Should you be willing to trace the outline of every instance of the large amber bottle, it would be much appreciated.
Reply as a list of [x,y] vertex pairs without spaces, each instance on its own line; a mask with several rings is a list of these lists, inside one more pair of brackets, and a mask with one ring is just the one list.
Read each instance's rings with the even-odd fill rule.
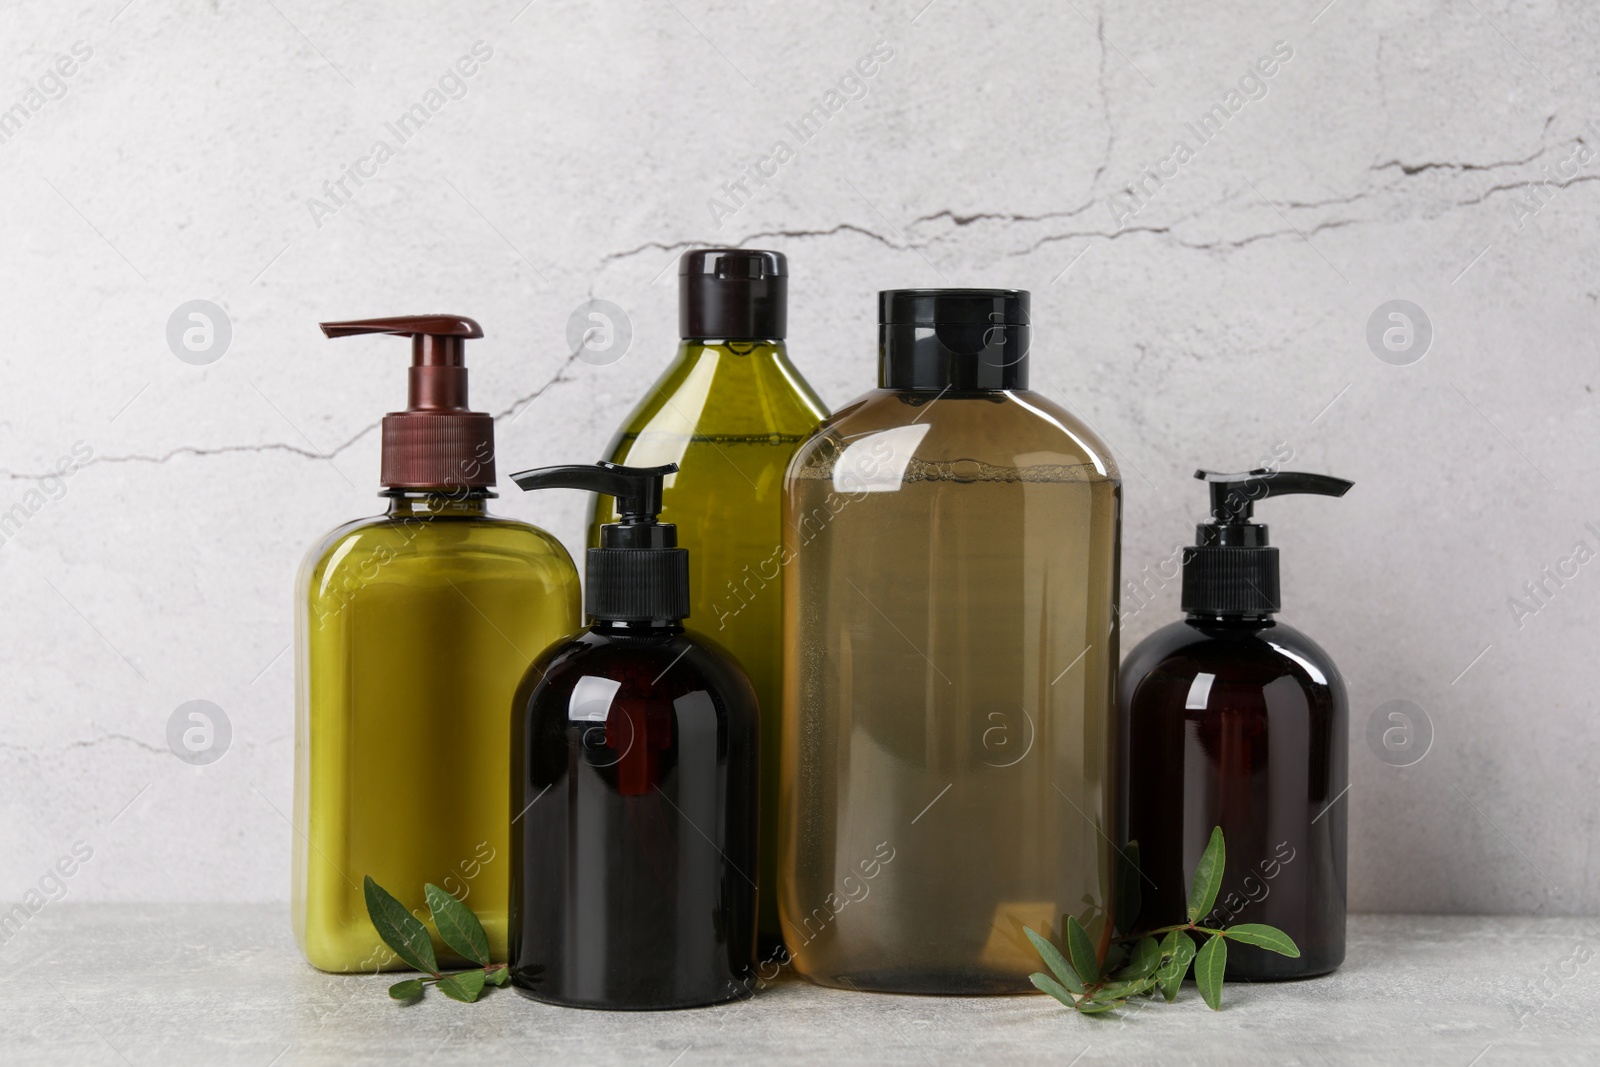
[[1116,664],[1120,478],[1107,449],[1081,421],[1029,388],[1028,293],[1008,290],[911,290],[880,293],[880,386],[836,413],[797,453],[786,483],[785,710],[782,747],[780,907],[796,969],[816,982],[845,988],[916,993],[973,994],[1025,991],[1039,962],[1022,929],[1058,934],[1065,914],[1076,915],[1098,939],[1105,931],[1113,870],[1113,698]]
[[[758,906],[763,957],[774,951],[779,940],[776,897],[778,742],[780,735],[782,640],[782,584],[787,581],[781,520],[783,474],[795,450],[815,429],[827,411],[789,360],[785,345],[788,268],[781,252],[738,249],[704,249],[687,252],[680,261],[680,346],[677,357],[628,419],[609,449],[610,462],[645,467],[678,464],[665,487],[661,521],[677,525],[679,544],[692,554],[690,626],[715,640],[739,661],[756,690],[761,714],[761,832]],[[591,548],[599,544],[600,526],[620,520],[610,497],[598,497],[588,535]]]
[[[311,548],[296,583],[297,699],[293,928],[301,950],[312,964],[327,971],[373,971],[397,965],[367,918],[362,887],[368,875],[415,911],[424,908],[423,885],[432,881],[467,902],[484,922],[494,960],[505,959],[509,873],[509,706],[528,661],[579,625],[578,573],[560,542],[539,528],[489,515],[486,507],[495,479],[492,418],[467,410],[464,339],[483,336],[473,321],[451,315],[324,324],[328,337],[371,332],[412,336],[409,408],[383,419],[383,476],[388,513],[341,526]],[[435,939],[441,961],[455,957]]]

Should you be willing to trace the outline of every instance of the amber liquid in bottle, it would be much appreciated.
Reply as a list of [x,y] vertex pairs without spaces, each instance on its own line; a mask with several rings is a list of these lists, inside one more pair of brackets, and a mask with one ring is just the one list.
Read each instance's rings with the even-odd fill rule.
[[1330,973],[1343,961],[1345,947],[1348,714],[1344,686],[1328,655],[1307,636],[1269,617],[1203,619],[1193,615],[1149,635],[1129,656],[1122,673],[1121,706],[1127,824],[1126,837],[1139,843],[1142,906],[1136,928],[1147,929],[1185,921],[1185,893],[1214,826],[1222,826],[1226,844],[1225,876],[1213,912],[1200,924],[1266,923],[1288,932],[1302,952],[1294,959],[1237,943],[1229,950],[1226,977],[1231,980],[1277,980]]
[[825,985],[866,990],[955,994],[1026,992],[1039,961],[1022,930],[1059,931],[1064,913],[1078,916],[1097,937],[1104,931],[1112,868],[1112,689],[1118,657],[1115,618],[1120,482],[1104,446],[1071,414],[1029,390],[938,394],[879,389],[842,410],[798,453],[788,478],[785,687],[781,910],[786,938],[800,974]]

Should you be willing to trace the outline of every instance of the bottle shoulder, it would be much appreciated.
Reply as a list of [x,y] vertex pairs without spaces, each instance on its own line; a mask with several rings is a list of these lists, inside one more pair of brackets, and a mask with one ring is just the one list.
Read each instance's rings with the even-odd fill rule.
[[[794,366],[781,343],[704,343],[687,341],[626,419],[610,449],[613,459],[620,462],[637,449],[641,440],[651,436],[729,438],[789,436],[797,443],[812,432],[827,414],[826,406]],[[634,455],[631,461],[643,464],[646,460]]]
[[710,639],[691,631],[639,637],[618,637],[586,629],[552,645],[529,669],[524,699],[532,709],[553,708],[570,716],[587,701],[620,699],[648,704],[679,705],[685,697],[706,693],[719,713],[754,725],[756,718],[756,699],[753,688],[735,659]]
[[1120,473],[1108,446],[1081,419],[1046,397],[1028,389],[954,395],[875,388],[837,410],[798,451],[789,471],[796,477],[827,475],[842,458],[887,451],[907,457],[913,467],[928,467],[960,480],[982,480],[986,472],[1034,471],[1045,480],[1120,482]]
[[1240,684],[1268,685],[1280,678],[1292,677],[1307,689],[1329,691],[1342,701],[1345,685],[1330,655],[1312,639],[1291,625],[1277,621],[1257,626],[1234,624],[1217,625],[1181,618],[1149,634],[1128,653],[1121,668],[1121,683],[1124,700],[1132,698],[1146,678],[1184,685],[1203,675]]
[[385,514],[353,520],[334,528],[310,547],[299,570],[303,585],[329,579],[346,569],[404,569],[410,564],[434,565],[444,558],[454,558],[464,566],[517,569],[530,567],[543,571],[569,572],[576,582],[576,569],[565,546],[547,531],[526,522],[489,514],[470,516],[398,516]]

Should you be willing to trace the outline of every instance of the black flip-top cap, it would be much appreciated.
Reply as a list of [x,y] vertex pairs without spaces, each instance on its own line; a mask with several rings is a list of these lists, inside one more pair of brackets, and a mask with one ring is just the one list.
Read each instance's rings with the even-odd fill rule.
[[781,252],[731,248],[692,249],[680,258],[680,336],[687,339],[774,340],[786,337],[787,285],[787,259]]
[[981,391],[1024,389],[1028,388],[1028,355],[1031,342],[1030,294],[1023,290],[993,289],[905,289],[879,292],[880,386],[887,389]]

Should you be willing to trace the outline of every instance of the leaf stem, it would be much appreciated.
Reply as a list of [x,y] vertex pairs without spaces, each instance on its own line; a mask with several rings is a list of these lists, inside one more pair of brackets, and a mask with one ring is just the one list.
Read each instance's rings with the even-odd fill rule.
[[1215,936],[1226,936],[1226,931],[1222,929],[1217,929],[1201,926],[1193,922],[1186,922],[1131,934],[1114,937],[1113,942],[1118,943],[1141,940],[1146,937],[1157,937],[1175,931],[1193,931]]

